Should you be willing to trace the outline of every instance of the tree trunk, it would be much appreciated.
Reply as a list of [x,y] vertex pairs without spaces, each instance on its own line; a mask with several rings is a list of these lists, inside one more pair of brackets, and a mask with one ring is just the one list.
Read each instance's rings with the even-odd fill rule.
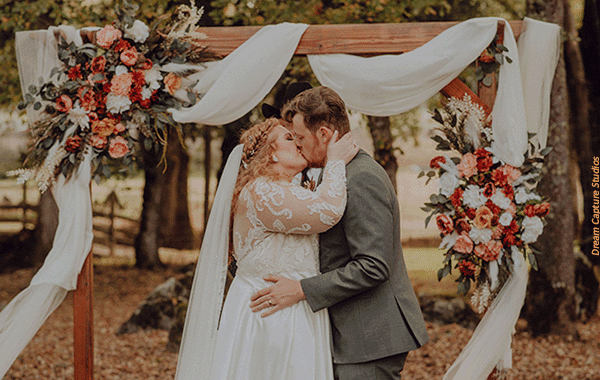
[[374,150],[374,158],[386,171],[391,180],[396,193],[397,191],[397,183],[396,179],[398,167],[397,159],[394,154],[393,144],[394,140],[392,135],[391,128],[390,117],[385,117],[367,116],[368,121],[367,124],[373,140]]
[[140,218],[140,229],[134,243],[136,260],[136,267],[143,268],[150,268],[162,265],[158,252],[161,242],[159,231],[162,223],[161,218],[161,203],[163,190],[164,174],[162,173],[163,167],[158,165],[158,155],[154,152],[148,152],[144,150],[145,183],[144,187],[142,211]]
[[175,130],[171,129],[168,140],[168,146],[166,154],[167,164],[167,169],[165,173],[161,173],[163,178],[162,183],[163,187],[161,195],[160,217],[161,221],[160,238],[162,242],[161,246],[178,249],[192,249],[194,246],[194,235],[190,219],[188,203],[188,190],[189,156],[179,139]]
[[[543,234],[535,245],[541,253],[537,255],[539,271],[531,270],[525,305],[523,313],[534,336],[550,333],[577,337],[575,325],[575,275],[573,247],[574,232],[573,215],[573,203],[570,195],[569,167],[570,145],[568,98],[565,63],[561,54],[554,80],[552,90],[550,122],[547,145],[553,147],[553,151],[546,157],[543,178],[538,186],[541,194],[547,198],[551,204],[551,214]],[[563,0],[527,0],[528,15],[564,26],[565,22]]]
[[[592,171],[593,151],[599,145],[592,146],[593,141],[590,116],[593,111],[590,107],[589,87],[586,81],[586,72],[575,26],[573,21],[569,2],[565,0],[565,29],[567,36],[565,43],[565,57],[571,109],[571,118],[573,145],[573,153],[576,157],[579,168],[578,173],[583,195],[583,222],[579,227],[579,220],[576,221],[581,252],[586,258],[578,258],[576,268],[577,314],[580,319],[585,321],[596,313],[598,301],[598,281],[595,276],[593,266],[599,264],[598,256],[592,255],[593,224],[591,223],[593,202]],[[594,4],[597,0],[586,0],[586,17],[583,21],[587,23],[586,28],[596,28],[596,36],[600,33],[597,9],[594,15]],[[587,48],[591,47],[598,52],[597,39],[592,45],[586,40],[591,37],[589,33],[582,33],[581,38],[587,42]],[[592,78],[597,70],[597,60],[591,67],[588,61],[588,73]]]

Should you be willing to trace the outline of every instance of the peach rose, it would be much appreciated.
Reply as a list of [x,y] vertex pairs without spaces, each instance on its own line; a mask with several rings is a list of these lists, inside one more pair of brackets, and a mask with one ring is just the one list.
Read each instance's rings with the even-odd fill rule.
[[477,211],[475,217],[473,221],[474,226],[479,229],[482,229],[490,227],[492,219],[494,215],[490,209],[486,206],[481,206]]
[[131,47],[131,48],[125,50],[120,54],[120,58],[123,63],[127,66],[134,66],[138,60],[138,56],[137,51],[135,47]]
[[111,93],[118,96],[129,96],[129,95],[133,81],[131,73],[128,72],[117,76],[113,77],[111,81]]
[[550,204],[547,202],[543,202],[545,203],[537,204],[534,207],[534,212],[536,216],[540,217],[544,217],[548,215],[550,207]]
[[90,144],[95,148],[99,149],[103,149],[107,146],[108,142],[106,137],[100,136],[95,134],[93,134],[90,140]]
[[118,39],[122,38],[122,32],[118,29],[111,25],[106,25],[105,27],[96,33],[96,43],[105,49],[107,49]]
[[120,158],[126,155],[130,151],[127,144],[127,140],[121,136],[117,136],[111,140],[109,148],[109,155],[113,158]]
[[71,109],[73,104],[71,99],[69,96],[65,95],[61,95],[56,101],[56,103],[55,107],[57,111],[65,113],[69,112]]
[[436,217],[436,223],[438,227],[443,235],[447,235],[451,233],[454,229],[454,224],[451,218],[446,215],[442,214]]
[[463,232],[467,232],[468,233],[471,229],[471,227],[467,220],[463,218],[456,220],[455,226],[457,233],[462,234]]
[[472,176],[477,174],[477,159],[475,155],[471,153],[467,153],[462,157],[461,162],[457,166],[459,173],[462,177],[468,178]]
[[172,95],[181,87],[182,83],[182,78],[173,73],[169,73],[164,79],[165,89]]
[[144,70],[150,70],[153,66],[153,62],[149,59],[145,59],[141,64],[140,62],[139,69]]
[[115,128],[115,121],[109,118],[105,118],[101,120],[92,124],[92,132],[102,137],[106,137],[110,135],[114,132]]
[[461,253],[468,253],[472,252],[473,248],[473,242],[469,237],[467,234],[462,234],[458,236],[458,237],[455,244],[454,243],[453,250],[454,250]]

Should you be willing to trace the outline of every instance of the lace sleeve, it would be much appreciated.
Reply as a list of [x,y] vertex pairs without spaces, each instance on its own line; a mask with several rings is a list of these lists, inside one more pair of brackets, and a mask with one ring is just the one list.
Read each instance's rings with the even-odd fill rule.
[[345,165],[343,161],[337,160],[326,165],[323,174],[323,181],[314,192],[294,184],[280,181],[274,181],[264,178],[260,178],[255,181],[247,188],[248,192],[246,197],[248,209],[253,215],[254,222],[260,224],[267,230],[275,232],[310,234],[324,232],[337,223],[342,217],[346,204],[346,178]]

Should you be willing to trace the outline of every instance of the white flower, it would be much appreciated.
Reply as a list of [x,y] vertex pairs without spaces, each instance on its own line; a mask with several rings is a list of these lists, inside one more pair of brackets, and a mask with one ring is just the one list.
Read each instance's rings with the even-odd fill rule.
[[502,209],[508,209],[511,203],[511,200],[507,197],[500,191],[496,191],[496,192],[490,199],[492,202]]
[[123,65],[118,65],[115,70],[115,76],[119,76],[123,74],[125,74],[129,71],[127,67]]
[[515,193],[515,199],[516,203],[521,204],[525,204],[528,200],[532,200],[541,201],[541,197],[538,195],[534,193],[528,193],[525,187],[521,186],[522,187],[519,187]]
[[109,112],[113,114],[119,114],[125,111],[129,110],[129,106],[132,104],[128,96],[117,96],[112,94],[108,94],[106,102],[106,107]]
[[492,230],[488,228],[483,229],[479,229],[474,227],[470,229],[469,236],[470,237],[474,244],[485,244],[491,240],[492,234]]
[[149,70],[144,71],[145,79],[146,83],[150,83],[162,80],[162,74],[160,73],[158,65],[155,65]]
[[438,162],[439,166],[447,172],[451,173],[458,177],[459,177],[459,173],[458,169],[452,160],[446,155],[444,155],[445,161],[446,162]]
[[482,189],[475,185],[469,185],[464,192],[463,197],[463,202],[468,206],[476,209],[482,206],[486,203],[487,199],[483,194],[483,189]]
[[141,93],[143,101],[144,100],[149,99],[152,95],[152,90],[146,87],[143,87]]
[[439,249],[443,249],[446,250],[452,248],[456,242],[458,235],[456,231],[453,231],[452,234],[446,235],[442,240],[442,241],[439,246]]
[[522,223],[522,227],[525,229],[521,237],[524,243],[531,243],[535,242],[543,230],[543,222],[539,217],[536,216],[532,217],[525,217]]
[[85,130],[89,128],[89,118],[87,115],[87,111],[81,107],[80,107],[79,100],[74,107],[70,109],[67,116],[67,120],[73,124],[78,126]]
[[138,43],[142,43],[146,40],[149,35],[149,27],[139,20],[135,20],[135,21],[131,28],[125,29],[124,37],[129,38],[133,40]]
[[439,179],[441,193],[447,197],[453,194],[455,190],[459,185],[459,178],[454,174],[450,172],[445,172]]
[[508,212],[506,212],[502,214],[499,219],[499,223],[504,226],[509,226],[513,219],[513,215]]

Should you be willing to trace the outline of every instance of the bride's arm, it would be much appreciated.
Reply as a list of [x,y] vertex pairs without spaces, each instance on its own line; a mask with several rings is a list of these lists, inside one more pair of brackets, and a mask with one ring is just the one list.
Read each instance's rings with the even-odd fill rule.
[[335,160],[327,163],[324,169],[322,182],[314,192],[291,183],[270,180],[265,178],[258,179],[249,186],[242,196],[246,202],[246,206],[256,223],[261,223],[268,231],[288,233],[309,234],[324,232],[337,223],[341,218],[344,212],[346,204],[346,180],[345,163],[341,160]]

